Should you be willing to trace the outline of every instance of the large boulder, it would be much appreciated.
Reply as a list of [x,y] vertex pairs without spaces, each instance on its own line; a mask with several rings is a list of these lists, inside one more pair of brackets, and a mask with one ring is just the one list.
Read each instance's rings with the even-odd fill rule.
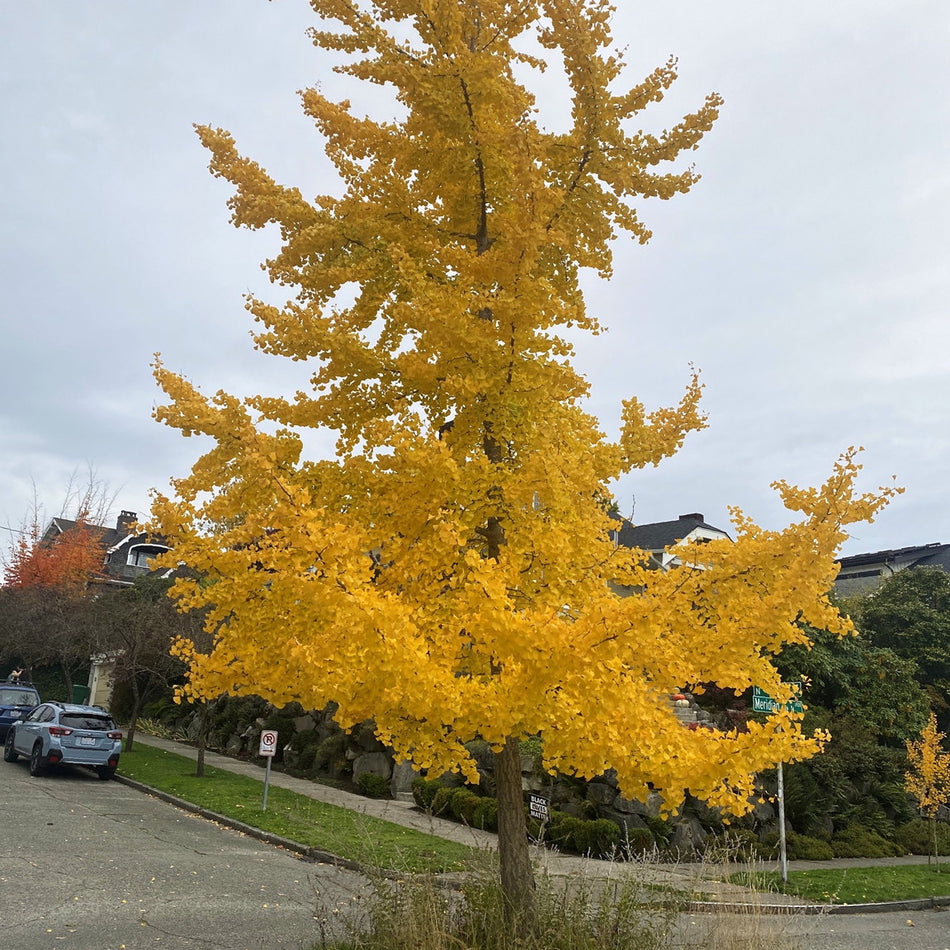
[[387,780],[392,777],[392,760],[384,752],[366,752],[356,757],[353,761],[353,780],[357,781],[362,774],[373,774]]
[[412,788],[412,781],[420,775],[411,762],[398,762],[393,764],[390,788],[393,798],[399,801],[413,801]]
[[668,846],[670,851],[682,858],[691,858],[701,853],[703,844],[708,836],[698,819],[690,816],[680,816],[675,822]]
[[602,781],[588,783],[586,793],[587,800],[598,806],[610,806],[618,796],[617,787]]
[[316,722],[313,715],[309,713],[294,718],[294,728],[296,733],[301,733],[311,731],[315,728]]

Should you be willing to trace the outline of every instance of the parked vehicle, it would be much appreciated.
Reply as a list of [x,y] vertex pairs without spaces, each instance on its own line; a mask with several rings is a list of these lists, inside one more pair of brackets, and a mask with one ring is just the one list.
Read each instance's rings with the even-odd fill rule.
[[122,734],[109,714],[99,707],[51,702],[39,705],[10,727],[5,741],[3,757],[6,762],[15,762],[21,755],[28,759],[30,775],[39,776],[49,767],[63,764],[93,767],[101,779],[110,779],[115,773],[120,754]]
[[41,702],[39,694],[32,684],[15,679],[0,682],[0,740],[4,739],[12,723],[26,716],[30,710]]

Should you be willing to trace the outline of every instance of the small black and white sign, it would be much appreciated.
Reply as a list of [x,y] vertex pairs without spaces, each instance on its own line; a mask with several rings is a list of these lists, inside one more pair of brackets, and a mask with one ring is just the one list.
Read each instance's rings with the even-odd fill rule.
[[530,793],[529,798],[529,811],[530,817],[543,821],[549,820],[549,802],[545,796],[535,793]]
[[266,757],[273,757],[276,753],[278,735],[276,731],[270,730],[265,730],[261,732],[260,741],[259,755]]

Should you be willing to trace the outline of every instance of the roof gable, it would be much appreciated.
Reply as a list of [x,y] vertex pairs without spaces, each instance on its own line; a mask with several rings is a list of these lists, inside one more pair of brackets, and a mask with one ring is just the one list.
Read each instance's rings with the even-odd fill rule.
[[680,543],[695,540],[729,539],[729,535],[724,531],[705,522],[704,517],[701,513],[691,513],[678,516],[677,520],[640,525],[635,525],[624,519],[621,527],[617,534],[618,543],[623,546],[656,552],[661,551]]

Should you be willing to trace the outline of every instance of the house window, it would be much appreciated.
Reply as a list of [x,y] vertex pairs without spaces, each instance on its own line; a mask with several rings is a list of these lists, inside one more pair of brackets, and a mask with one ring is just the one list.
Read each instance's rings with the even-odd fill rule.
[[132,566],[147,568],[149,559],[155,556],[153,552],[150,552],[144,549],[134,549],[129,552],[127,563]]

